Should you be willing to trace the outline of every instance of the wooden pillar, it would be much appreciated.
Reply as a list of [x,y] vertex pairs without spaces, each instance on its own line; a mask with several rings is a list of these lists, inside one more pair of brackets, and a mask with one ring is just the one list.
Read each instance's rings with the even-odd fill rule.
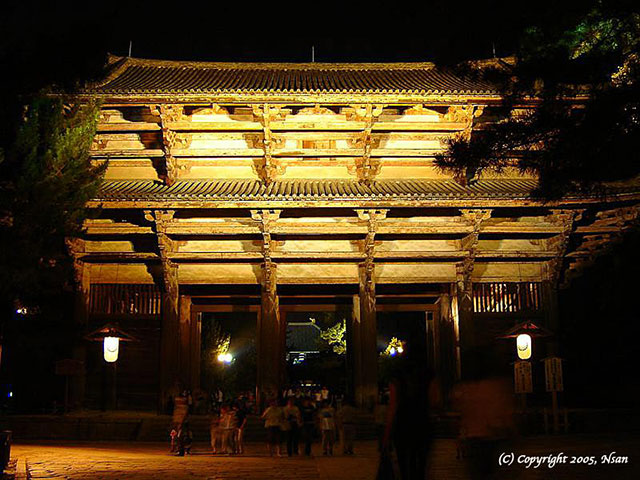
[[545,305],[545,319],[546,327],[554,333],[554,336],[547,341],[547,355],[559,355],[557,337],[559,316],[558,307],[558,289],[559,281],[555,280],[547,280],[542,282],[543,293],[543,297]]
[[355,400],[358,406],[365,408],[371,408],[377,403],[378,393],[378,363],[377,340],[376,307],[374,273],[374,267],[373,262],[365,262],[359,269],[360,280],[359,285],[359,294],[357,303],[354,307],[353,321],[354,353],[354,386]]
[[170,394],[172,393],[177,382],[181,382],[183,387],[185,379],[180,379],[180,318],[179,305],[178,268],[176,264],[170,261],[163,261],[162,324],[160,354],[160,400],[161,410],[164,411]]
[[460,359],[461,375],[462,379],[468,378],[469,371],[471,367],[470,363],[469,355],[476,346],[475,326],[473,320],[473,312],[472,283],[470,278],[470,274],[473,269],[473,262],[466,260],[458,267],[458,278],[456,284],[456,294],[458,313],[459,341],[460,349]]
[[199,363],[200,353],[200,331],[197,317],[192,314],[192,302],[190,296],[180,295],[179,300],[179,334],[180,350],[179,355],[180,363],[179,376],[186,386],[193,391],[200,387],[200,367]]
[[261,308],[258,320],[257,351],[258,356],[257,369],[257,391],[259,404],[264,405],[266,401],[277,397],[281,388],[284,358],[283,353],[283,326],[280,319],[279,302],[277,294],[276,266],[270,261],[266,261],[262,267]]
[[350,320],[346,326],[347,342],[347,359],[350,375],[349,379],[350,383],[349,390],[354,402],[358,405],[361,405],[362,365],[362,347],[360,335],[361,330],[360,326],[361,322],[360,309],[360,295],[354,295],[353,298],[352,312]]
[[447,406],[449,398],[449,394],[455,382],[459,379],[458,375],[459,369],[459,350],[456,332],[457,331],[456,318],[457,312],[453,312],[457,307],[457,301],[454,301],[451,294],[447,291],[440,296],[439,303],[439,311],[435,320],[439,323],[439,336],[440,342],[438,351],[439,357],[439,367],[437,372],[440,379],[445,406]]

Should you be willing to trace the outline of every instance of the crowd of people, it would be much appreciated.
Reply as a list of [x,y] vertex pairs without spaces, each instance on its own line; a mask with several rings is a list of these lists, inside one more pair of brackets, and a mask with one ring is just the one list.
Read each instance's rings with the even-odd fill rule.
[[[281,456],[285,450],[288,456],[301,455],[311,456],[313,443],[319,439],[323,455],[333,455],[335,442],[341,437],[344,455],[353,455],[356,432],[356,419],[357,411],[354,406],[341,395],[332,395],[327,387],[318,387],[292,386],[282,391],[279,399],[268,402],[260,416],[264,423],[266,431],[268,454]],[[244,433],[249,414],[259,414],[254,396],[250,393],[244,393],[233,399],[225,398],[222,392],[216,389],[208,398],[210,402],[204,407],[193,398],[202,398],[202,394],[197,397],[188,390],[181,390],[172,397],[171,407],[173,413],[171,433],[171,451],[179,455],[190,454],[193,436],[188,419],[191,414],[208,414],[210,418],[210,442],[212,454],[242,454],[244,450]]]
[[[271,399],[261,412],[253,396],[246,394],[233,398],[225,398],[221,393],[213,398],[210,408],[210,433],[211,451],[215,454],[239,455],[244,453],[244,434],[249,415],[258,415],[264,424],[267,441],[267,451],[270,456],[311,456],[317,442],[323,455],[332,456],[339,439],[343,455],[354,455],[359,411],[343,395],[332,395],[328,388],[290,387],[281,392],[277,399]],[[373,412],[378,435],[380,458],[378,478],[393,478],[391,455],[393,450],[400,478],[404,480],[423,479],[435,431],[433,407],[441,404],[441,393],[431,371],[411,362],[402,364],[377,401]],[[457,385],[450,393],[451,404],[460,414],[460,433],[457,444],[457,457],[466,462],[471,478],[483,478],[493,469],[496,449],[509,438],[513,431],[513,409],[510,385],[501,378],[477,376]],[[189,414],[195,411],[190,393],[186,390],[175,396],[173,403],[173,427],[171,431],[171,449],[179,455],[189,454],[194,439],[188,420]]]
[[325,399],[313,396],[298,396],[294,395],[288,396],[284,402],[273,399],[260,417],[264,420],[267,433],[267,450],[270,455],[282,455],[281,446],[285,443],[287,456],[300,455],[310,456],[312,452],[312,445],[316,438],[320,438],[323,455],[333,455],[335,442],[341,435],[344,455],[353,455],[356,432],[356,417],[357,411],[350,402],[343,399],[339,404],[337,410],[329,395]]
[[239,394],[233,401],[226,401],[221,391],[217,389],[210,396],[198,395],[198,399],[207,398],[207,402],[194,402],[194,397],[189,390],[179,390],[178,394],[172,396],[171,408],[172,412],[172,426],[170,434],[171,442],[171,451],[181,455],[189,454],[193,440],[193,434],[190,428],[188,419],[190,414],[207,414],[211,416],[210,430],[212,451],[216,453],[236,454],[243,453],[243,434],[248,415],[255,410],[255,397],[250,393]]

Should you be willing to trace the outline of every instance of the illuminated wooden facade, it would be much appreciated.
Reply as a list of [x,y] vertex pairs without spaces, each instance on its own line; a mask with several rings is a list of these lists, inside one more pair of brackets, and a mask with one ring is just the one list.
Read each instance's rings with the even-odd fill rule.
[[166,392],[177,378],[193,389],[198,385],[200,340],[197,313],[210,308],[258,312],[258,389],[263,395],[275,391],[283,382],[285,314],[301,298],[319,310],[336,300],[351,302],[353,314],[350,330],[354,390],[359,404],[371,404],[377,394],[376,310],[423,309],[432,313],[432,362],[452,378],[464,372],[464,351],[476,344],[482,314],[540,314],[553,329],[555,292],[637,221],[640,192],[637,184],[619,185],[607,199],[584,197],[544,204],[528,197],[537,180],[507,169],[501,176],[483,176],[465,188],[433,166],[433,158],[451,135],[468,136],[496,118],[494,111],[502,99],[493,86],[426,64],[235,64],[156,61],[111,57],[105,79],[78,93],[77,99],[99,98],[103,103],[93,154],[96,162],[109,160],[105,184],[90,206],[101,213],[87,222],[85,235],[68,243],[76,263],[82,299],[79,316],[142,315],[161,327],[159,391]]

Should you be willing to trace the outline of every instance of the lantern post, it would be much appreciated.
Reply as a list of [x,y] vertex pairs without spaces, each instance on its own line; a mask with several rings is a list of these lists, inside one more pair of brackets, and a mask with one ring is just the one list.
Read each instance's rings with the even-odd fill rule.
[[525,321],[518,324],[503,334],[497,337],[499,339],[515,339],[516,353],[516,359],[514,365],[514,379],[515,393],[520,395],[521,408],[523,413],[526,413],[526,395],[533,392],[532,369],[531,359],[534,351],[533,344],[533,338],[547,337],[552,335],[552,332],[530,321]]
[[119,356],[120,342],[127,342],[136,341],[135,337],[127,333],[118,326],[113,324],[106,324],[85,336],[86,339],[90,341],[102,342],[103,346],[103,358],[105,362],[111,366],[112,373],[111,392],[111,404],[113,409],[117,409],[117,361]]

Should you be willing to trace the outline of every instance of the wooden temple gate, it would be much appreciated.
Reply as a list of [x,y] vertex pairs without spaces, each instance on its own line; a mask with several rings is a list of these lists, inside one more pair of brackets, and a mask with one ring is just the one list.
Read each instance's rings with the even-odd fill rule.
[[[377,387],[376,310],[392,308],[416,308],[401,302],[382,303],[387,285],[403,287],[406,295],[418,297],[419,290],[434,299],[434,359],[449,384],[465,372],[465,353],[486,342],[489,319],[502,318],[512,323],[525,316],[539,317],[552,331],[557,323],[556,290],[585,268],[637,223],[640,193],[636,182],[614,187],[609,197],[573,197],[547,203],[530,198],[537,179],[507,167],[500,175],[483,175],[463,185],[434,166],[433,160],[451,136],[471,136],[499,118],[500,94],[491,84],[427,64],[239,64],[158,61],[111,57],[103,80],[78,91],[69,101],[101,100],[102,108],[92,154],[95,162],[110,161],[101,191],[87,206],[94,210],[81,238],[70,239],[68,245],[75,262],[78,288],[78,321],[88,326],[107,319],[120,320],[124,327],[143,328],[142,338],[154,338],[139,348],[138,358],[155,351],[154,364],[144,375],[158,379],[147,383],[147,397],[165,398],[176,378],[193,387],[199,380],[199,336],[197,314],[207,308],[201,300],[239,288],[253,289],[244,305],[220,304],[215,308],[246,308],[258,313],[258,391],[270,395],[282,385],[285,320],[283,313],[294,301],[281,302],[281,288],[327,285],[352,289],[353,384],[359,404],[375,402]],[[518,108],[536,108],[534,99]]]

